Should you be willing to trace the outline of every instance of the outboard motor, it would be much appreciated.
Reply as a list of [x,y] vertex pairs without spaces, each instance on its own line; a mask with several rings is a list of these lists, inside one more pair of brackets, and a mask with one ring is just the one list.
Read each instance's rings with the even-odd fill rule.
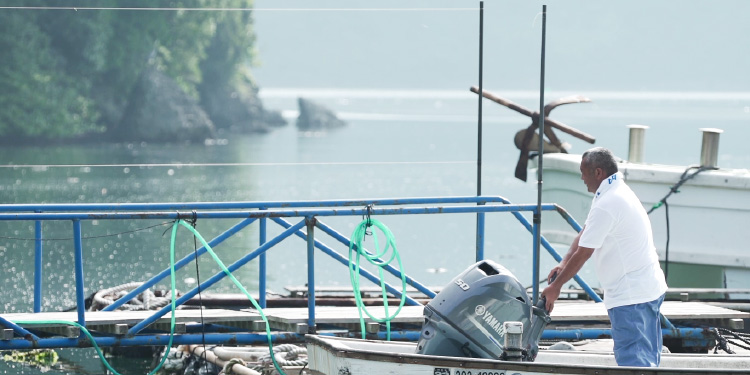
[[[542,298],[534,307],[524,288],[511,272],[502,266],[489,260],[484,260],[473,265],[459,275],[424,307],[425,318],[417,348],[417,354],[511,360],[534,361],[538,352],[538,342],[550,318]],[[522,324],[522,333],[519,346],[505,348],[507,342],[519,342],[517,335],[511,336],[512,332],[517,332]]]

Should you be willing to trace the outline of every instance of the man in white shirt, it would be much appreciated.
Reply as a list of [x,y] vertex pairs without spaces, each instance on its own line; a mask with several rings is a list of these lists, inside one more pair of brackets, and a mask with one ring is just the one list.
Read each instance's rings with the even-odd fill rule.
[[610,150],[599,147],[587,151],[583,154],[580,167],[582,179],[590,192],[595,194],[584,227],[575,239],[564,259],[549,273],[548,282],[556,274],[555,278],[541,294],[546,299],[547,311],[552,311],[563,285],[575,275],[592,255],[601,285],[604,290],[604,302],[611,320],[615,357],[619,366],[659,367],[662,344],[662,335],[659,309],[668,288],[656,254],[650,222],[646,212],[638,198],[625,183],[622,174],[618,172],[617,162]]

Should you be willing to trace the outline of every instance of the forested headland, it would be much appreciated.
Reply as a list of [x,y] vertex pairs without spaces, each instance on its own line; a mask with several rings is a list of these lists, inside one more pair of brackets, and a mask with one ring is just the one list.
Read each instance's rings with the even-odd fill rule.
[[[219,2],[204,0],[144,1],[122,0],[96,1],[57,1],[26,0],[22,1],[5,1],[0,15],[0,143],[33,143],[99,141],[201,141],[232,132],[260,132],[285,123],[279,114],[265,109],[257,96],[258,89],[248,69],[255,63],[252,0],[226,0]],[[216,4],[231,10],[215,10]]]

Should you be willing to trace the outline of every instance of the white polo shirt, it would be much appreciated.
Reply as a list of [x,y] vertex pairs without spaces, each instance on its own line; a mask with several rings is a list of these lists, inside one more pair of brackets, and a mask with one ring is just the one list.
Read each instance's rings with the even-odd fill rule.
[[666,292],[667,288],[664,275],[659,265],[658,256],[655,249],[650,221],[646,212],[636,195],[624,182],[623,174],[619,172],[610,176],[602,182],[595,194],[590,211],[585,223],[585,228],[579,240],[579,246],[596,249],[593,254],[597,275],[604,290],[604,302],[607,309],[616,307],[653,301]]

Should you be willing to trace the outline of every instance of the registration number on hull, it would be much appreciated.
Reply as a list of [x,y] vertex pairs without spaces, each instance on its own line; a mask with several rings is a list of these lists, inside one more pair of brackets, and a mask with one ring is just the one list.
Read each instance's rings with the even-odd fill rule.
[[435,368],[434,375],[525,375],[524,373],[516,372],[508,372],[500,370],[478,369],[449,368]]

